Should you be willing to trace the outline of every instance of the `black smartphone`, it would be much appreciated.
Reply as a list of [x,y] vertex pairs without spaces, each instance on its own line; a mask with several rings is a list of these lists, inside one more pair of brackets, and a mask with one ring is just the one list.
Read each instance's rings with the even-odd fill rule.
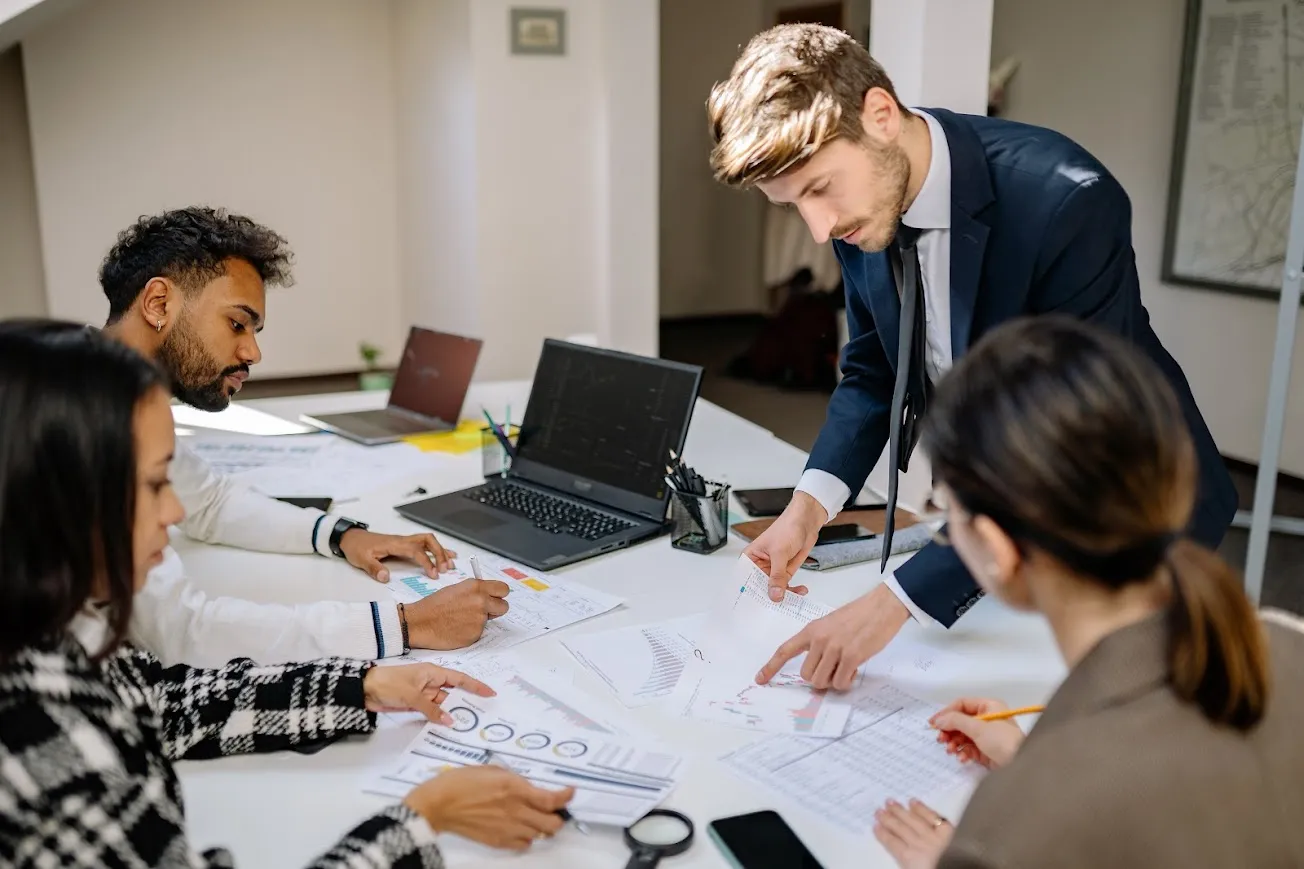
[[815,545],[873,538],[878,534],[856,524],[825,525],[819,532]]
[[734,492],[743,508],[749,515],[757,517],[778,516],[786,508],[792,497],[794,488],[781,488],[741,489]]
[[[749,516],[758,517],[779,516],[791,501],[795,488],[782,488],[742,489],[733,492]],[[884,507],[885,502],[872,494],[862,494],[847,502],[842,509]]]
[[326,512],[330,512],[333,502],[331,498],[319,497],[281,497],[275,499],[301,508],[310,509],[316,509]]
[[736,869],[822,869],[821,865],[777,812],[768,810],[718,819],[709,823],[708,832],[713,842]]

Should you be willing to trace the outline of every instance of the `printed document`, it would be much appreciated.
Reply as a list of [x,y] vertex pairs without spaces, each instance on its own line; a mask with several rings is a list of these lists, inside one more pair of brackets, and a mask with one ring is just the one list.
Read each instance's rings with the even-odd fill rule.
[[705,616],[698,614],[660,623],[630,626],[566,639],[563,644],[575,659],[592,672],[608,686],[622,703],[631,708],[646,706],[672,694],[684,670],[692,661],[705,659],[697,638],[702,634]]
[[568,810],[581,822],[627,826],[666,799],[682,774],[683,758],[661,750],[653,743],[611,733],[607,726],[531,678],[516,676],[494,682],[498,695],[486,699],[457,690],[442,705],[454,721],[451,725],[427,723],[397,761],[375,771],[364,785],[364,791],[401,799],[417,785],[449,768],[495,763],[506,767],[543,787],[556,788],[574,785],[578,791]]
[[[725,755],[723,762],[741,777],[756,782],[853,833],[862,834],[872,826],[874,813],[890,798],[904,803],[914,797],[926,802],[982,775],[982,770],[962,765],[937,742],[937,732],[927,722],[940,706],[912,696],[879,678],[869,677],[845,696],[854,707],[844,735],[834,740],[773,735]],[[924,656],[904,656],[892,667],[900,673],[912,668],[926,671],[935,667],[934,659]]]
[[[478,557],[483,578],[501,580],[509,586],[508,613],[487,622],[482,636],[475,644],[456,653],[458,660],[469,661],[480,655],[497,652],[524,641],[613,610],[624,602],[622,598],[544,573],[535,572],[499,557],[487,554]],[[395,576],[387,586],[395,598],[404,603],[413,603],[439,590],[473,577],[459,559],[459,568],[432,579],[423,575]]]
[[795,658],[765,686],[755,684],[755,674],[777,648],[812,620],[828,613],[830,608],[790,592],[779,603],[769,600],[767,575],[743,555],[735,565],[732,582],[717,596],[704,621],[703,660],[690,662],[671,697],[672,708],[684,716],[719,722],[751,730],[836,738],[843,732],[851,712],[850,705],[836,693],[814,690],[799,674],[804,657]]

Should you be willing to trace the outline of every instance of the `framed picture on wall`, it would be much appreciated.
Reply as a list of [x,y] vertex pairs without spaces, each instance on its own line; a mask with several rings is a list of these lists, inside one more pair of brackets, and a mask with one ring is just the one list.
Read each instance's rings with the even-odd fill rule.
[[1174,283],[1270,298],[1280,295],[1304,109],[1304,7],[1296,0],[1188,0],[1185,36],[1163,258],[1163,279]]

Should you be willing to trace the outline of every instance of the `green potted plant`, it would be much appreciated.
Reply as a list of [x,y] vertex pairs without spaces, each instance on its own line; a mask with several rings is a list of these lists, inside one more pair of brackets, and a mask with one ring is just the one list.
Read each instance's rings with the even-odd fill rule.
[[393,377],[390,372],[382,370],[379,366],[381,351],[379,347],[364,341],[360,343],[359,348],[360,355],[364,363],[364,370],[359,374],[360,388],[365,391],[378,391],[391,390],[393,383]]

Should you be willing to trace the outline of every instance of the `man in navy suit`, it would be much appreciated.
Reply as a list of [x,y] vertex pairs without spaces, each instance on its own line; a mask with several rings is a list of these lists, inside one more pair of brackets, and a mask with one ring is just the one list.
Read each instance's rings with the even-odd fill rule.
[[[726,185],[759,188],[772,202],[797,208],[818,243],[832,240],[844,277],[849,338],[842,360],[843,378],[830,400],[827,417],[789,507],[748,549],[747,554],[770,575],[772,597],[779,600],[822,528],[861,487],[887,445],[893,466],[889,502],[895,501],[895,474],[909,459],[933,384],[984,332],[1013,317],[1051,312],[1076,316],[1132,340],[1160,366],[1178,395],[1198,451],[1201,488],[1189,535],[1216,548],[1237,509],[1236,492],[1181,370],[1156,337],[1141,301],[1130,233],[1130,202],[1116,179],[1084,149],[1060,134],[1028,125],[936,109],[910,110],[900,103],[882,67],[846,33],[825,26],[802,24],[776,27],[752,38],[726,80],[716,85],[708,101],[714,173]],[[976,584],[953,551],[934,542],[923,549],[868,594],[813,623],[781,647],[757,676],[764,683],[787,661],[807,651],[802,675],[819,687],[849,688],[856,668],[883,648],[910,618],[949,627],[981,596]]]

